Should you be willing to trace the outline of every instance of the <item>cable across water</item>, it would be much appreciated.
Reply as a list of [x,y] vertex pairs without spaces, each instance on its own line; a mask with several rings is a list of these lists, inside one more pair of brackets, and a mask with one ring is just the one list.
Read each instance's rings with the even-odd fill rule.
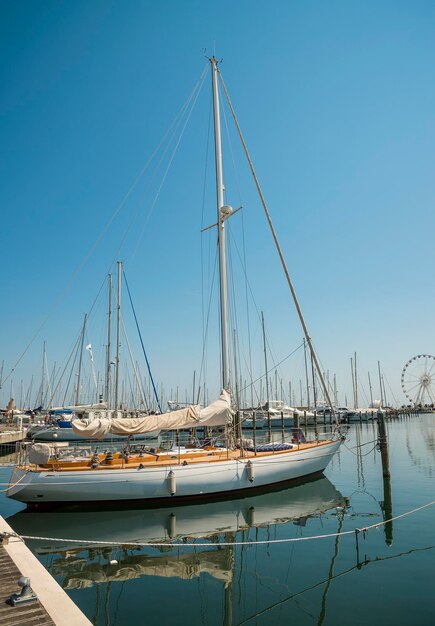
[[272,539],[249,541],[203,542],[134,542],[90,540],[46,537],[27,535],[20,535],[16,533],[12,533],[8,536],[22,540],[35,540],[51,542],[62,542],[74,544],[98,545],[120,547],[166,547],[170,546],[179,548],[183,547],[211,547],[209,546],[224,547],[251,546],[281,544],[300,542],[324,539],[349,535],[355,536],[362,532],[364,533],[405,517],[418,512],[435,504],[435,500],[386,520],[367,526],[339,532],[303,537],[298,537],[278,539]]

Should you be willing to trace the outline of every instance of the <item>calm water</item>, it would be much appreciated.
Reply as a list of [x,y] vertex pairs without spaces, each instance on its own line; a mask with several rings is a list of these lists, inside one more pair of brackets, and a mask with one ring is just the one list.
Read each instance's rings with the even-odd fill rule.
[[[0,497],[0,512],[19,533],[43,536],[110,541],[168,541],[165,547],[131,549],[86,547],[61,542],[32,541],[28,544],[91,621],[98,625],[126,625],[130,623],[212,625],[231,624],[268,625],[278,620],[285,624],[376,625],[434,625],[435,618],[435,505],[359,536],[358,551],[354,535],[296,542],[235,546],[218,546],[219,542],[261,541],[328,534],[363,527],[402,513],[435,500],[435,414],[391,422],[388,426],[391,481],[383,481],[380,453],[375,448],[376,424],[351,424],[346,443],[327,469],[325,478],[277,492],[229,502],[158,509],[110,510],[36,513],[24,512],[19,504]],[[171,538],[207,546],[169,546]],[[0,471],[2,483],[8,477],[8,469]]]

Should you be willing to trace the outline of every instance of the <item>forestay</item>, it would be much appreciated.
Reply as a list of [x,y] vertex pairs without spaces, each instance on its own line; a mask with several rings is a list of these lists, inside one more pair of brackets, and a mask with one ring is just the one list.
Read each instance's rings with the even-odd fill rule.
[[195,428],[201,426],[222,426],[232,422],[231,397],[227,391],[223,390],[219,398],[204,409],[200,409],[199,405],[192,405],[179,410],[158,415],[151,415],[140,418],[116,418],[112,419],[104,418],[73,420],[72,425],[74,432],[84,437],[99,439],[108,434],[122,435],[126,436],[151,432],[157,430],[176,430],[188,428]]

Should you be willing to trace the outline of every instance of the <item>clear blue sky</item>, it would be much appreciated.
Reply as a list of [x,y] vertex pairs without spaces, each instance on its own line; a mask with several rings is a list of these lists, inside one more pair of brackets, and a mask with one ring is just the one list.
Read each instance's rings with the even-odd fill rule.
[[[342,402],[351,395],[349,358],[356,350],[363,385],[369,369],[375,377],[378,358],[397,399],[401,402],[400,373],[406,360],[417,353],[434,353],[434,279],[435,11],[434,2],[368,1],[305,2],[287,1],[128,1],[80,2],[3,1],[0,8],[1,158],[0,166],[2,275],[1,350],[5,377],[49,313],[49,318],[5,386],[0,402],[7,400],[12,378],[16,398],[21,379],[27,389],[32,372],[40,378],[42,341],[46,339],[49,365],[63,362],[113,259],[123,258],[155,377],[169,389],[190,387],[194,370],[200,370],[202,344],[200,228],[216,218],[210,150],[204,209],[203,194],[210,98],[210,79],[208,75],[154,207],[153,202],[167,165],[162,165],[149,185],[136,188],[78,274],[78,269],[190,93],[213,50],[223,59],[222,70],[244,132],[314,341],[325,369],[336,374]],[[227,200],[236,207],[243,203],[243,217],[233,217],[233,234],[241,251],[244,233],[249,280],[258,310],[264,310],[270,344],[277,362],[299,345],[301,335],[273,246],[235,136],[231,130],[232,159],[229,140],[225,139]],[[100,367],[103,359],[104,303],[100,298],[87,333]],[[237,326],[244,352],[240,357],[242,371],[247,357],[245,287],[241,281],[235,287],[240,308]],[[214,350],[216,336],[214,303],[207,380],[211,392],[219,387],[219,367]],[[259,324],[253,312],[250,318],[255,376],[262,372]],[[280,377],[299,385],[300,364],[291,359],[280,368]],[[135,353],[140,358],[129,312],[124,312]],[[204,259],[209,254],[213,233],[203,235]]]

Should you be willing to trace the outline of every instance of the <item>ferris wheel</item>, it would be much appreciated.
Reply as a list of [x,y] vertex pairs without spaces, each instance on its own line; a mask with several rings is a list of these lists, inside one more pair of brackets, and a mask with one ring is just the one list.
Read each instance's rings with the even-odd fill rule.
[[415,405],[435,404],[435,356],[424,354],[415,356],[406,363],[402,371],[401,379],[401,383],[403,391],[408,400]]

